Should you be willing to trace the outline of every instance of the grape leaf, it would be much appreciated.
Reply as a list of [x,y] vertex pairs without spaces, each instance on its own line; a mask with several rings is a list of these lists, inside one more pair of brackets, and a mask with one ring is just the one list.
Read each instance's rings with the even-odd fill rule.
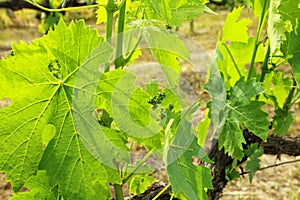
[[[114,119],[119,128],[125,133],[135,137],[144,138],[150,137],[155,135],[160,131],[161,127],[159,123],[159,117],[157,113],[151,109],[151,105],[146,102],[150,97],[144,92],[140,89],[136,90],[137,86],[135,85],[135,81],[136,77],[132,74],[128,72],[121,78],[115,86],[112,97],[112,111]],[[148,113],[148,115],[141,116],[140,113]],[[140,122],[145,123],[141,126]],[[138,93],[134,94],[135,90]]]
[[179,72],[182,70],[179,63],[179,59],[190,61],[190,57],[189,52],[183,41],[179,37],[178,35],[171,33],[162,26],[162,24],[154,20],[141,20],[132,22],[131,29],[135,29],[139,31],[139,34],[143,36],[148,44],[142,48],[150,48],[152,53],[161,66],[161,68],[168,82],[171,87],[175,87],[178,83],[180,76]]
[[197,131],[198,133],[197,138],[198,136],[198,144],[203,147],[204,147],[206,140],[208,132],[209,134],[210,123],[211,125],[211,120],[208,114],[208,112],[207,110],[205,118],[201,121],[199,123],[197,127]]
[[[271,54],[278,54],[281,50],[282,45],[286,43],[290,34],[298,35],[299,33],[298,28],[299,30],[298,22],[300,14],[299,2],[292,0],[271,0],[270,4],[268,26],[268,33],[270,40],[271,50]],[[298,40],[299,36],[296,36],[295,40],[291,40],[291,45],[293,42]]]
[[[0,169],[7,172],[8,177],[12,182],[14,190],[18,191],[27,180],[39,169],[46,170],[51,187],[58,184],[65,199],[92,199],[99,195],[105,198],[110,196],[108,189],[108,179],[105,167],[87,149],[80,137],[74,122],[74,108],[72,108],[72,95],[76,73],[82,66],[91,65],[98,69],[99,65],[108,61],[112,51],[111,47],[98,36],[96,31],[85,27],[83,21],[72,23],[67,27],[61,20],[54,31],[50,31],[48,35],[27,45],[23,43],[13,45],[14,55],[0,62],[0,74],[3,74],[0,81],[0,97],[7,96],[13,101],[12,105],[0,110],[1,128],[0,140],[1,142],[0,149],[3,153],[0,159]],[[55,136],[49,142],[47,146],[43,147],[42,135],[45,126],[47,128],[55,126]],[[114,180],[114,173],[109,179]],[[104,139],[103,145],[107,147]],[[94,48],[93,54],[89,55]]]
[[248,41],[249,36],[248,35],[248,27],[247,27],[252,21],[252,20],[245,18],[238,20],[242,11],[244,7],[237,7],[239,8],[234,8],[232,12],[228,14],[225,23],[223,27],[222,32],[223,37],[222,38],[222,42],[225,43],[228,41],[235,42],[242,42],[247,43]]
[[172,15],[169,4],[169,0],[147,0],[142,2],[144,5],[146,13],[146,15],[148,18],[149,19],[154,19],[163,20],[167,22],[169,24],[170,21],[171,23]]
[[183,22],[187,20],[191,20],[196,17],[200,14],[205,12],[212,13],[213,13],[205,4],[209,2],[206,0],[181,0],[177,1],[163,0],[156,1],[152,0],[145,0],[147,1],[143,1],[143,4],[146,9],[145,8],[147,18],[150,19],[159,19],[157,20],[165,21],[168,25],[173,26],[181,26]]
[[232,122],[234,119],[229,116],[226,116],[227,119],[221,132],[218,139],[219,143],[219,148],[220,150],[223,146],[228,155],[238,160],[242,158],[243,156],[243,148],[242,144],[245,144],[246,142],[242,134],[242,131],[241,131],[236,123]]
[[253,6],[253,9],[254,13],[257,18],[261,19],[263,11],[264,3],[267,3],[266,8],[270,7],[269,6],[270,1],[260,0],[250,0]]
[[161,124],[160,108],[154,109],[152,105],[148,102],[153,96],[158,95],[158,86],[153,83],[146,85],[146,91],[135,85],[136,76],[130,73],[119,69],[102,74],[97,90],[99,99],[96,106],[104,109],[114,118],[116,126],[123,131],[125,135],[132,138],[140,144],[144,144],[149,149],[153,148],[157,149],[161,149],[161,138],[162,136],[161,131],[163,124]]
[[106,110],[110,116],[113,116],[112,111],[112,103],[111,101],[113,93],[115,89],[115,87],[118,82],[123,77],[126,72],[124,70],[118,69],[117,70],[113,70],[109,72],[102,74],[98,85],[97,92],[98,101],[96,103],[96,107],[98,107]]
[[251,159],[247,162],[246,166],[246,170],[249,170],[249,177],[250,183],[252,183],[253,177],[253,176],[258,169],[259,171],[260,165],[260,160],[258,158],[263,155],[263,149],[262,147],[258,147],[258,144],[251,144],[245,151],[245,155],[246,155]]
[[168,23],[169,25],[174,26],[181,26],[183,22],[187,20],[190,21],[194,18],[199,16],[200,14],[205,13],[209,13],[213,14],[214,13],[210,8],[205,5],[208,1],[204,1],[194,0],[186,2],[182,1],[180,2],[184,2],[185,3],[175,5],[175,6],[171,4],[174,2],[178,3],[179,1],[170,1],[170,8],[172,12],[172,21]]
[[182,114],[182,118],[179,120],[178,124],[173,131],[176,133],[175,137],[169,144],[166,148],[168,149],[167,154],[166,162],[168,175],[169,175],[169,180],[172,186],[173,191],[177,196],[182,194],[188,199],[207,199],[207,195],[205,191],[206,187],[207,188],[211,189],[212,187],[210,170],[208,168],[201,166],[195,166],[192,162],[192,157],[195,156],[208,162],[211,163],[211,162],[201,147],[197,143],[197,139],[191,132],[191,123],[187,121],[187,116],[194,112],[195,106],[190,108]]
[[9,199],[14,200],[27,200],[38,199],[51,200],[55,200],[60,199],[59,189],[57,185],[51,187],[49,180],[45,171],[38,171],[36,175],[37,176],[32,176],[26,183],[24,186],[31,191],[29,192],[20,192],[16,194],[11,198]]
[[277,108],[275,111],[275,117],[273,118],[273,122],[274,134],[277,135],[282,135],[280,136],[287,134],[290,126],[293,121],[293,117],[291,113],[287,111],[280,108]]
[[263,84],[263,85],[266,90],[266,94],[269,96],[270,96],[277,102],[274,102],[276,107],[280,107],[282,108],[286,98],[292,86],[292,83],[290,79],[284,77],[284,73],[282,72],[272,72],[267,74],[266,74],[264,83]]
[[[216,60],[218,64],[218,69],[224,74],[224,78],[229,85],[232,86],[239,80],[241,76],[246,76],[246,73],[245,66],[251,62],[252,54],[248,53],[252,51],[253,47],[255,43],[255,42],[254,38],[250,37],[249,38],[247,42],[248,43],[242,42],[230,42],[230,44],[225,44],[221,42],[218,43],[218,51],[223,56]],[[256,62],[261,62],[263,61],[265,56],[264,53],[264,49],[262,45],[260,45],[257,50],[255,61]],[[239,71],[238,72],[235,66],[236,65]]]
[[236,169],[231,166],[227,166],[225,170],[226,175],[225,176],[226,180],[231,181],[235,179],[240,178],[240,174]]
[[[290,35],[288,47],[288,54],[290,57],[288,60],[292,67],[292,72],[295,79],[298,85],[300,84],[300,46],[300,39],[299,41],[300,35],[299,36],[300,30],[300,26],[298,26],[297,29],[297,31],[295,31]],[[290,56],[291,55],[293,56]]]
[[[107,21],[107,14],[106,7],[102,5],[107,5],[108,3],[108,1],[106,0],[97,0],[98,5],[99,4],[98,8],[95,13],[96,13],[97,21],[96,19],[96,24],[106,23]],[[114,16],[115,16],[119,13],[118,12],[119,11],[114,12]],[[115,2],[115,0],[114,0],[111,2]]]
[[226,110],[226,102],[227,96],[225,87],[223,79],[221,78],[217,69],[215,61],[220,54],[217,53],[219,52],[216,52],[214,56],[216,58],[213,60],[213,64],[211,69],[209,81],[205,87],[209,92],[212,98],[212,100],[210,106],[210,116],[213,127],[213,133],[219,132],[222,128],[224,124],[225,120]]
[[130,191],[130,193],[135,194],[133,195],[141,194],[149,187],[151,183],[156,181],[156,179],[152,177],[147,174],[136,174],[130,181],[129,187]]
[[246,127],[251,132],[265,141],[267,138],[269,122],[268,123],[267,118],[268,114],[261,110],[261,107],[265,104],[262,102],[251,100],[251,98],[264,92],[263,87],[254,80],[250,80],[246,82],[241,78],[232,89],[231,94],[229,101],[226,106],[226,120],[223,128],[221,131],[219,138],[219,148],[224,147],[225,150],[229,155],[238,160],[243,157],[243,151],[242,144],[245,142],[242,131],[240,127],[242,125]]

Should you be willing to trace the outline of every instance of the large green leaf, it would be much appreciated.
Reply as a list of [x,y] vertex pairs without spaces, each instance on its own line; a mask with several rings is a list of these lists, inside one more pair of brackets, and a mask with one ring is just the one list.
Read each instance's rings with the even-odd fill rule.
[[[285,54],[285,51],[282,52],[282,46],[289,46],[284,44],[287,42],[293,46],[292,49],[297,45],[299,49],[299,45],[293,43],[299,41],[299,27],[298,23],[300,14],[299,1],[291,0],[270,0],[270,11],[268,25],[268,33],[270,40],[271,50],[271,54],[272,54],[281,52]],[[289,41],[288,40],[290,34],[291,34],[297,37]]]
[[269,122],[268,123],[267,118],[268,114],[261,110],[261,108],[265,103],[257,101],[251,99],[251,98],[264,92],[264,88],[254,80],[246,81],[246,83],[242,77],[232,89],[231,94],[226,106],[226,120],[223,128],[221,131],[219,138],[219,148],[224,147],[225,150],[229,155],[238,160],[243,157],[243,150],[242,145],[245,141],[243,135],[243,131],[241,127],[247,128],[250,131],[265,141],[267,138]]
[[[211,163],[204,151],[197,143],[197,138],[191,132],[191,123],[187,121],[188,116],[195,111],[194,106],[183,112],[180,119],[173,122],[176,124],[175,129],[170,131],[175,133],[174,139],[168,143],[165,148],[167,148],[167,156],[166,160],[167,170],[172,188],[175,194],[180,196],[182,195],[188,199],[207,199],[207,195],[205,191],[207,188],[212,189],[211,179],[212,179],[209,169],[202,166],[197,166],[193,164],[192,160],[193,156],[197,157]],[[171,135],[171,133],[167,133],[167,135]],[[174,122],[179,121],[176,123]]]
[[298,85],[300,84],[300,34],[300,26],[298,26],[297,31],[293,32],[290,36],[289,43],[288,56],[292,55],[291,58],[288,59],[288,62],[291,64],[292,68],[293,75]]
[[[87,149],[81,137],[85,138],[79,131],[74,118],[77,110],[73,106],[73,92],[77,72],[83,67],[92,67],[97,70],[100,64],[108,62],[113,49],[98,36],[96,31],[85,27],[82,21],[72,24],[68,27],[61,21],[48,35],[35,41],[29,45],[22,43],[13,45],[14,55],[0,62],[0,72],[1,76],[0,85],[0,98],[7,97],[13,101],[12,105],[0,110],[0,118],[2,122],[0,126],[0,149],[1,153],[0,166],[0,171],[6,171],[15,191],[19,190],[28,179],[40,169],[46,170],[50,182],[50,186],[59,185],[63,197],[67,199],[94,199],[98,196],[109,197],[107,174],[105,168],[97,158],[91,149]],[[111,144],[103,140],[101,144],[108,148]],[[80,102],[89,106],[91,102]],[[76,88],[82,92],[86,88]],[[111,173],[111,180],[116,181]]]
[[[206,88],[209,92],[212,98],[212,100],[210,106],[210,116],[213,127],[213,133],[219,132],[222,128],[224,124],[225,120],[226,110],[226,91],[223,79],[220,76],[218,71],[217,70],[216,65],[213,60],[213,64],[211,69],[210,76],[209,80],[206,86]],[[217,53],[215,53],[215,57],[218,57]]]
[[180,76],[179,72],[182,70],[178,59],[186,60],[186,61],[190,60],[189,52],[187,48],[182,40],[180,40],[178,36],[169,32],[164,29],[151,28],[143,29],[144,36],[153,54],[161,66],[166,78],[171,86],[172,87],[178,85]]

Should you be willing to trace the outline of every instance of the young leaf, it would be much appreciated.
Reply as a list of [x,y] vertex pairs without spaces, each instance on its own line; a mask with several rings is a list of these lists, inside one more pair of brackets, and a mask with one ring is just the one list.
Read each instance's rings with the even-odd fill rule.
[[178,36],[170,33],[164,29],[150,28],[143,30],[145,38],[149,45],[153,54],[161,66],[164,73],[171,87],[178,85],[178,81],[180,76],[179,73],[182,70],[178,60],[178,58],[185,60],[190,60],[189,52],[184,43]]
[[270,1],[260,0],[249,0],[251,1],[253,5],[253,9],[255,16],[259,19],[261,19],[262,18],[264,3],[266,3],[268,4],[264,6],[267,8],[269,8],[269,5]]
[[147,1],[143,1],[144,7],[145,7],[146,15],[148,18],[149,19],[154,19],[163,20],[167,22],[169,24],[170,21],[171,23],[172,15],[171,10],[169,4],[169,0],[155,0],[157,1],[151,0],[145,0]]
[[150,185],[152,183],[156,181],[156,179],[152,177],[147,174],[136,174],[130,181],[129,187],[130,191],[130,193],[136,195],[138,194],[142,194]]
[[[216,60],[216,61],[218,65],[218,69],[224,74],[224,78],[229,85],[232,86],[242,77],[240,76],[246,76],[246,73],[245,66],[250,63],[252,56],[249,52],[252,52],[252,50],[255,44],[255,42],[254,38],[250,37],[249,38],[247,42],[248,43],[240,42],[230,42],[230,44],[220,43],[218,43],[218,51],[223,56],[217,59]],[[260,45],[257,50],[255,61],[256,62],[261,62],[263,61],[265,56],[264,53],[264,49],[262,45]]]
[[251,20],[246,18],[239,20],[238,20],[242,11],[244,7],[240,7],[238,8],[234,8],[232,12],[228,14],[225,23],[223,27],[222,32],[223,37],[222,38],[222,42],[225,43],[228,41],[235,42],[242,42],[247,43],[248,41],[249,36],[248,35],[248,28],[247,26],[253,21]]
[[233,170],[232,166],[227,166],[229,167],[226,167],[225,171],[226,175],[225,176],[226,180],[231,181],[235,179],[240,178],[240,173],[234,169]]
[[250,171],[249,176],[250,183],[252,183],[253,177],[253,176],[258,169],[259,171],[260,165],[260,160],[258,158],[263,155],[263,149],[262,147],[258,147],[258,144],[251,144],[245,151],[245,155],[246,155],[251,159],[247,162],[246,166],[246,170],[248,170]]
[[[106,14],[107,16],[106,8],[103,6],[99,6],[97,10],[96,9],[96,13],[97,19],[96,24],[105,23],[106,23],[107,19],[107,18]],[[102,4],[107,3],[107,0],[97,0],[97,3]]]
[[266,93],[268,96],[272,96],[276,102],[272,102],[270,103],[274,103],[276,107],[278,107],[282,108],[290,90],[292,86],[292,83],[290,79],[289,78],[285,78],[283,72],[274,72],[274,71],[265,75],[265,80],[263,83],[264,88],[266,89]]

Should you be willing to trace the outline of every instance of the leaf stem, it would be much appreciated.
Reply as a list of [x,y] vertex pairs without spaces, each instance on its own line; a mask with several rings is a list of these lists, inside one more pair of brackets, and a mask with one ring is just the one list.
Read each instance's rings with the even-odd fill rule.
[[137,41],[133,49],[125,59],[125,65],[128,63],[135,51],[139,45],[142,38],[141,36],[140,36]]
[[290,91],[289,92],[288,96],[283,106],[283,110],[288,111],[291,107],[293,104],[291,103],[296,89],[297,83],[295,79],[293,77],[293,85]]
[[118,9],[122,9],[121,8],[125,3],[126,5],[126,0],[123,0],[117,5]]
[[261,73],[260,80],[259,80],[262,84],[263,80],[264,82],[265,76],[268,72],[268,63],[270,56],[270,45],[269,43],[265,58],[261,67]]
[[154,149],[151,149],[147,154],[140,162],[135,168],[132,172],[125,177],[122,182],[123,182],[124,185],[132,176],[145,162],[152,154],[154,151]]
[[224,43],[222,43],[226,49],[229,54],[232,61],[236,70],[240,77],[242,77],[242,75],[240,71],[234,58],[230,50],[226,44]]
[[98,3],[98,4],[89,5],[73,7],[62,8],[58,8],[52,9],[54,8],[48,8],[41,5],[34,0],[24,0],[28,3],[42,10],[49,12],[54,12],[69,11],[83,9],[92,8],[96,8],[101,6],[106,7],[106,4],[102,4]]
[[[265,58],[261,67],[261,74],[259,82],[262,83],[264,82],[265,77],[268,72],[268,63],[270,56],[270,45],[269,43]],[[256,98],[256,100],[259,100],[259,96],[261,95],[257,95]]]
[[260,44],[255,43],[254,49],[251,60],[250,67],[248,74],[247,80],[250,80],[251,79],[254,68],[254,65],[257,52],[259,45]]
[[124,200],[124,197],[122,189],[122,185],[116,184],[113,185],[114,189],[116,198],[116,200]]
[[159,198],[171,185],[172,184],[167,184],[154,198],[151,200],[155,200]]
[[259,45],[261,44],[260,39],[262,31],[263,28],[266,15],[266,12],[268,0],[265,0],[264,3],[261,16],[259,23],[259,24],[256,35],[255,44],[253,51],[251,60],[250,67],[248,74],[247,80],[249,80],[251,79],[254,68],[255,61]]
[[[107,14],[106,31],[106,41],[110,44],[111,44],[111,40],[113,28],[113,22],[114,10],[109,8],[111,7],[109,6],[106,7]],[[110,71],[110,65],[111,64],[107,63],[105,65],[105,70],[103,71],[108,72]]]
[[125,64],[125,60],[123,54],[123,49],[124,29],[126,9],[126,0],[124,0],[123,5],[122,3],[119,11],[118,20],[117,37],[116,53],[116,57],[114,63],[115,63],[115,67],[116,69],[124,66]]
[[293,102],[292,100],[291,105],[293,105],[299,101],[300,97],[300,93],[298,91],[295,96]]

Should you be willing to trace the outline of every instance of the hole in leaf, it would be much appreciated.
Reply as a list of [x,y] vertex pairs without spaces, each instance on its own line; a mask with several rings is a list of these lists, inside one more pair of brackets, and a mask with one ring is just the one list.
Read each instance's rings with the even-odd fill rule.
[[52,75],[58,79],[61,79],[61,67],[58,60],[54,60],[50,62],[48,66],[48,68]]
[[199,166],[200,165],[201,161],[198,157],[194,156],[192,156],[192,162],[195,166]]
[[13,192],[12,191],[11,183],[6,180],[6,174],[4,172],[0,172],[0,191],[3,191],[3,193],[1,197],[4,197],[4,199],[8,199],[12,196]]
[[1,100],[0,101],[0,109],[11,105],[12,104],[12,100],[9,98],[5,98]]

